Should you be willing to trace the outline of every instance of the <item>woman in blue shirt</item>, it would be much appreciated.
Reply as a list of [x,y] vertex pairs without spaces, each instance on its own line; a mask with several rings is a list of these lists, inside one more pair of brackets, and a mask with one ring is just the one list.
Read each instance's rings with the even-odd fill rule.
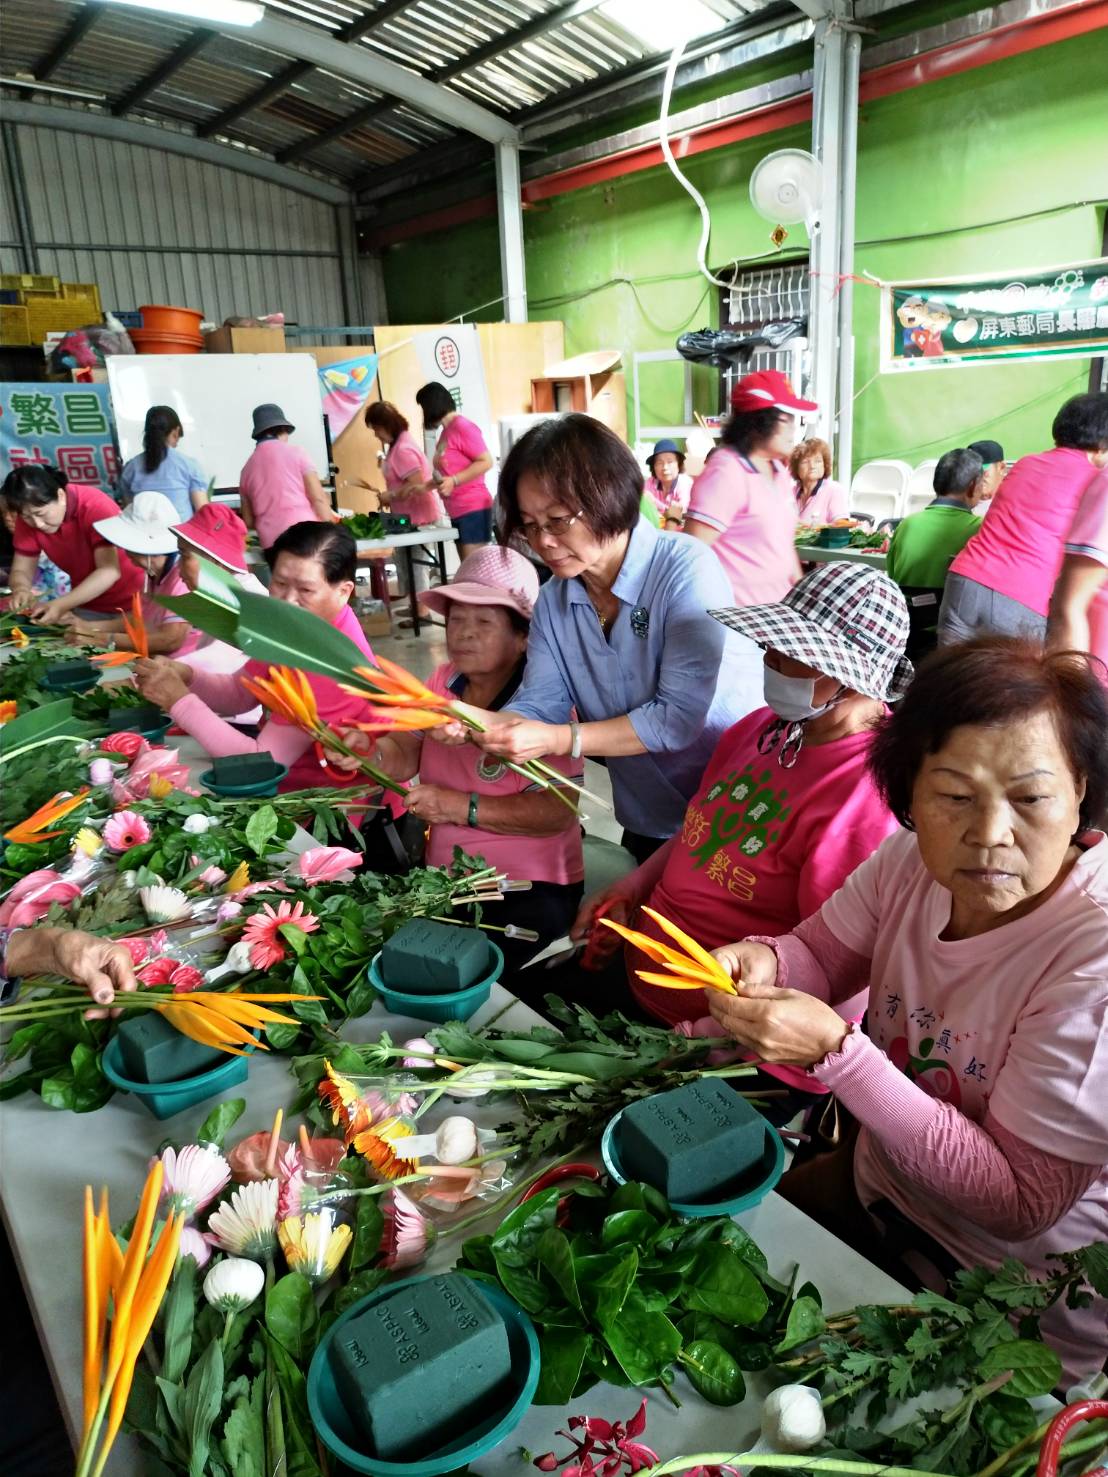
[[142,453],[126,463],[119,478],[119,488],[124,504],[128,504],[138,492],[155,491],[169,498],[182,521],[186,521],[208,501],[208,480],[197,463],[179,451],[178,446],[183,434],[183,427],[175,410],[168,406],[154,406],[148,410],[145,420]]
[[497,484],[503,540],[520,533],[555,575],[541,590],[533,617],[525,678],[507,713],[489,714],[489,732],[472,736],[488,752],[517,761],[554,754],[605,758],[611,779],[616,816],[624,827],[624,844],[641,861],[680,828],[687,803],[722,732],[763,702],[761,653],[751,642],[715,622],[707,612],[732,604],[730,584],[712,549],[694,540],[654,528],[639,514],[643,477],[628,447],[606,427],[584,415],[573,414],[537,425],[513,447]]

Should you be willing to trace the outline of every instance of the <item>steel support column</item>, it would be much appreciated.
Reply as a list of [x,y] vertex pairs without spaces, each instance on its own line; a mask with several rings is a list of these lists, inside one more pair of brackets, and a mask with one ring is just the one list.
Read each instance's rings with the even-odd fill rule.
[[846,37],[843,68],[841,153],[840,224],[840,281],[837,301],[839,307],[838,408],[836,471],[843,485],[849,488],[852,477],[854,386],[853,288],[857,165],[857,144],[861,43],[861,34],[852,30]]
[[22,271],[31,274],[38,274],[40,270],[38,250],[34,235],[30,202],[23,165],[19,140],[13,121],[4,121],[0,126],[0,140],[13,203]]
[[526,322],[528,318],[519,149],[511,144],[501,143],[496,146],[496,175],[504,317],[507,322]]
[[841,214],[840,209],[845,33],[836,16],[829,16],[817,21],[814,52],[812,147],[823,171],[822,202],[819,227],[811,242],[812,289],[810,294],[809,335],[811,346],[810,395],[820,406],[819,427],[824,438],[833,446],[838,362],[839,295],[837,289],[840,266]]

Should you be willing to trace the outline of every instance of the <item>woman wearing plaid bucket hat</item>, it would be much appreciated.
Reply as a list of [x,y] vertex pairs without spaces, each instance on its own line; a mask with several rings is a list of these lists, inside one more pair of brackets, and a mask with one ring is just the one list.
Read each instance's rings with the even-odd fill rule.
[[[912,670],[903,657],[910,623],[905,603],[897,587],[880,572],[846,563],[830,563],[807,574],[779,604],[712,612],[764,648],[765,705],[724,733],[689,804],[681,831],[660,851],[605,892],[589,897],[579,913],[574,932],[603,950],[612,931],[592,927],[598,912],[627,923],[643,903],[689,930],[710,949],[729,942],[728,931],[735,928],[762,936],[786,933],[828,898],[897,826],[867,775],[866,765],[873,729],[906,686]],[[629,948],[626,959],[628,985],[638,1006],[671,1025],[707,1014],[704,995],[656,988],[639,980],[636,971],[649,965]],[[788,1084],[813,1091],[808,1075],[783,1069]],[[662,937],[645,913],[633,926]],[[848,1000],[843,1007],[847,1020],[858,1003]]]

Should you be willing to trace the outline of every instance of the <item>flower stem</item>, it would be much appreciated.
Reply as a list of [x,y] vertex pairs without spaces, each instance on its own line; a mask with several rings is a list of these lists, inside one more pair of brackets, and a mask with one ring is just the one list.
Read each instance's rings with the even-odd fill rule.
[[[640,1477],[662,1477],[683,1472],[693,1467],[713,1467],[728,1466],[793,1469],[814,1472],[852,1474],[856,1477],[919,1477],[918,1469],[830,1457],[809,1456],[803,1453],[782,1454],[747,1451],[739,1453],[731,1452],[700,1453],[679,1457],[644,1470]],[[931,1474],[931,1477],[947,1477],[947,1474]]]

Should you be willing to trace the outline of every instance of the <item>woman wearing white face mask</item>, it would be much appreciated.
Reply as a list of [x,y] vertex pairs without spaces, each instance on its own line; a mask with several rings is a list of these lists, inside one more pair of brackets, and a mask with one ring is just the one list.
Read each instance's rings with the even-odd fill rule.
[[[764,649],[765,706],[742,719],[722,736],[688,807],[681,831],[629,876],[583,902],[573,932],[580,937],[592,932],[593,947],[614,954],[621,944],[611,930],[592,927],[598,911],[660,938],[664,937],[646,914],[634,917],[644,903],[692,933],[708,948],[721,947],[738,919],[749,934],[774,937],[789,931],[824,902],[898,825],[865,772],[871,729],[907,687],[913,670],[903,654],[909,631],[908,609],[898,588],[883,573],[847,563],[828,563],[810,572],[777,604],[711,612],[721,622],[745,634]],[[627,982],[638,1006],[669,1025],[707,1015],[703,993],[656,988],[639,981],[635,970],[653,967],[636,950],[626,950]],[[805,1072],[784,1068],[778,1073],[793,1085],[811,1086]],[[843,1019],[852,1019],[853,1001],[843,1002]]]

